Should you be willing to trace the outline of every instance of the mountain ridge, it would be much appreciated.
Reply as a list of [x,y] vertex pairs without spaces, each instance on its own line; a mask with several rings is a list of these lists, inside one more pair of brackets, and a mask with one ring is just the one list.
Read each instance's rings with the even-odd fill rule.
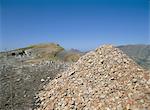
[[[73,49],[67,50],[58,44],[54,43],[44,43],[40,44],[37,44],[29,46],[22,48],[17,49],[5,52],[0,52],[0,58],[7,55],[6,54],[6,53],[11,56],[11,55],[16,54],[25,55],[25,51],[27,51],[29,52],[27,53],[32,55],[30,52],[30,50],[35,50],[32,52],[33,56],[29,57],[27,62],[31,63],[36,62],[38,62],[44,60],[44,59],[49,60],[57,60],[68,61],[75,62],[83,55],[87,53],[88,52],[83,52],[79,50],[75,49]],[[134,60],[140,65],[144,68],[146,69],[150,69],[150,45],[142,44],[128,44],[130,45],[125,45],[115,46],[120,49],[125,53],[131,58]],[[52,50],[53,48],[53,52],[48,52],[46,51]],[[51,49],[45,49],[49,47]],[[34,51],[36,53],[34,56]],[[43,53],[43,50],[40,49],[44,49],[44,51]],[[36,58],[31,58],[31,57],[35,57]],[[44,52],[46,54],[43,54]]]

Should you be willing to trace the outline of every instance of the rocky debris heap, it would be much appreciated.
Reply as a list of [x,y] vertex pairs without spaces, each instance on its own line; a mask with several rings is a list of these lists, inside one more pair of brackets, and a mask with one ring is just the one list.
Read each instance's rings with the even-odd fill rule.
[[140,67],[132,60],[120,50],[110,45],[104,45],[102,47],[88,53],[82,57],[72,66],[68,68],[68,70],[60,74],[45,87],[38,95],[41,102],[40,106],[37,110],[95,110],[150,110],[150,73],[144,70]]

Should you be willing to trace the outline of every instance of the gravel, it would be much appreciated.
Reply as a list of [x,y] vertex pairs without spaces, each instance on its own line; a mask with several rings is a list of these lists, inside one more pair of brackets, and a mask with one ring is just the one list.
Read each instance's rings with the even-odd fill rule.
[[[55,77],[56,75],[65,70],[68,68],[69,64],[62,62],[45,61],[37,63],[38,64],[21,64],[17,61],[18,62],[14,61],[14,58],[8,58],[8,60],[7,62],[0,62],[0,110],[34,110],[32,109],[36,108],[36,103],[39,103],[39,101],[37,102],[36,94],[37,94],[39,90],[41,90],[44,85],[45,85]],[[10,64],[8,61],[11,61]]]
[[37,110],[150,110],[150,72],[146,71],[139,66],[125,54],[120,50],[110,45],[105,45],[98,48],[88,53],[82,57],[74,64],[65,71],[60,74],[54,79],[45,86],[43,88],[37,95],[39,101]]

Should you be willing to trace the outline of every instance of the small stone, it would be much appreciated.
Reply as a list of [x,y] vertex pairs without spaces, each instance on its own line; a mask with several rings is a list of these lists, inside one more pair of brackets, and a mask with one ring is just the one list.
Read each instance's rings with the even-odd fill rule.
[[123,108],[121,104],[117,105],[117,110],[123,110]]
[[126,110],[130,110],[130,104],[127,104],[126,109]]
[[41,82],[44,82],[46,80],[42,79],[41,78]]
[[20,78],[15,81],[19,82],[21,79]]
[[50,79],[50,77],[47,77],[47,79]]
[[100,94],[100,99],[104,99],[106,97],[103,93],[101,96]]
[[105,107],[105,110],[111,110],[109,107]]
[[150,78],[147,82],[148,85],[150,85]]
[[132,79],[132,82],[135,83],[137,82],[137,79]]
[[142,99],[139,101],[142,103],[144,103],[144,100]]

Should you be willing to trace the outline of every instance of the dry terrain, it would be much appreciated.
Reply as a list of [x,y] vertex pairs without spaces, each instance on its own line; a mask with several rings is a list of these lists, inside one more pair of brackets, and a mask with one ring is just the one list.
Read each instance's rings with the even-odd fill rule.
[[120,50],[110,45],[105,45],[92,51],[88,53],[79,59],[75,64],[70,67],[64,72],[62,74],[58,74],[57,77],[48,84],[44,88],[38,95],[39,99],[38,99],[41,103],[38,104],[39,106],[38,110],[150,110],[150,72],[146,71],[136,63]]
[[[79,71],[82,67],[82,71],[88,75],[93,74],[94,75],[90,76],[84,84],[86,83],[90,85],[95,83],[87,83],[93,80],[97,81],[101,80],[98,78],[104,76],[96,76],[98,72],[93,68],[99,68],[100,74],[106,73],[106,76],[110,70],[107,66],[114,65],[117,72],[113,74],[118,74],[121,72],[126,71],[122,77],[127,73],[127,75],[132,74],[136,77],[136,74],[130,72],[129,69],[125,70],[125,65],[130,66],[134,68],[140,68],[140,71],[145,71],[135,64],[137,63],[146,69],[149,69],[149,64],[150,52],[149,46],[142,45],[138,46],[137,45],[119,46],[118,48],[128,55],[125,59],[131,61],[129,64],[125,64],[121,66],[122,62],[116,63],[122,59],[125,55],[119,50],[119,57],[116,56],[112,57],[114,53],[107,53],[107,48],[103,48],[98,52],[101,52],[103,57],[99,57],[99,53],[95,52],[91,52],[85,55],[86,52],[81,52],[74,49],[70,50],[66,50],[58,44],[51,43],[47,44],[42,44],[29,46],[27,47],[0,53],[0,106],[0,110],[31,110],[37,108],[44,109],[40,107],[44,106],[41,102],[45,103],[42,98],[44,97],[41,95],[37,95],[40,90],[42,95],[44,89],[48,88],[49,83],[56,77],[62,77],[62,72],[67,71],[64,73],[68,74],[73,70],[69,68],[77,67]],[[67,76],[66,79],[74,77],[78,81],[72,84],[81,83],[79,78],[77,78],[76,75],[81,77],[81,80],[86,81],[82,79],[83,78],[89,77],[85,75],[79,75],[81,72],[73,72],[71,76]],[[85,60],[89,60],[89,65],[94,65],[92,66],[86,67],[87,61]],[[106,62],[102,62],[105,64],[98,64],[102,61],[99,60],[106,60]],[[96,57],[89,55],[92,53],[97,54]],[[134,61],[130,60],[130,57],[137,62],[133,63]],[[117,49],[111,48],[113,51]],[[146,76],[150,74],[146,72]],[[109,80],[109,76],[105,78]],[[69,86],[74,88],[74,85]],[[103,81],[104,85],[107,83]],[[85,88],[79,88],[82,90]],[[45,95],[44,98],[48,98]],[[81,59],[78,61],[79,57]],[[74,64],[77,60],[78,62]],[[140,74],[142,72],[137,72]],[[46,103],[48,107],[49,104]],[[100,86],[101,84],[97,83]],[[139,83],[134,83],[137,84]],[[57,84],[56,87],[57,89]]]

